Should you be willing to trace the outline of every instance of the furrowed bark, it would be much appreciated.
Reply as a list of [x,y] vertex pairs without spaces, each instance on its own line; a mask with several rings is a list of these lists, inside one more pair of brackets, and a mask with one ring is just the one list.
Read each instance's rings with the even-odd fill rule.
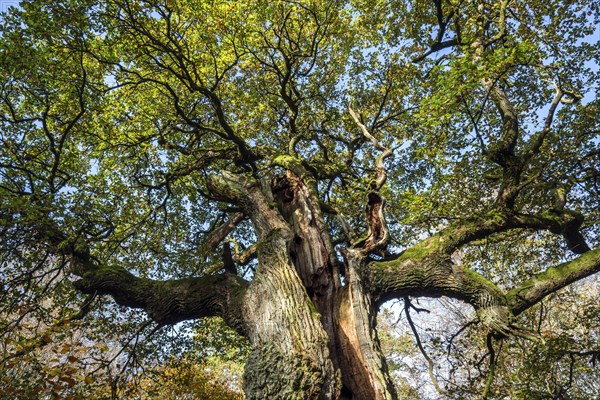
[[321,325],[319,314],[311,303],[301,282],[288,257],[286,249],[291,237],[275,232],[259,246],[258,256],[260,265],[245,298],[243,309],[248,335],[254,347],[245,368],[244,379],[244,389],[247,399],[327,399],[336,398],[339,391],[339,380],[329,356],[327,336]]
[[247,334],[254,347],[245,368],[244,388],[247,399],[323,399],[338,398],[340,383],[329,354],[328,337],[321,323],[321,316],[313,305],[289,255],[289,249],[294,240],[294,234],[279,212],[273,208],[256,181],[224,172],[222,176],[212,178],[208,185],[211,191],[222,196],[224,200],[235,202],[250,216],[259,240],[257,247],[259,265],[254,278],[247,291],[242,308]]
[[289,170],[288,173],[277,182],[275,197],[282,215],[288,223],[294,235],[294,239],[289,245],[289,254],[297,272],[311,300],[321,314],[323,325],[330,339],[330,348],[333,352],[334,347],[332,341],[335,336],[335,325],[332,318],[335,292],[340,285],[337,260],[319,207],[314,202],[310,193],[313,189],[306,185],[302,179]]
[[365,252],[357,250],[350,250],[346,266],[346,286],[342,287],[339,279],[338,264],[321,212],[317,196],[312,196],[317,188],[311,185],[312,179],[301,166],[287,163],[287,167],[293,167],[295,172],[289,171],[277,182],[275,198],[282,215],[288,222],[294,234],[294,239],[289,245],[290,256],[310,298],[321,316],[321,322],[328,336],[328,346],[333,364],[341,374],[342,391],[341,398],[364,399],[392,399],[395,395],[379,346],[375,329],[376,313],[369,295],[364,289],[361,274],[364,269]]
[[243,333],[242,317],[240,307],[245,292],[248,287],[248,282],[232,274],[223,274],[164,281],[155,280],[137,277],[120,267],[101,267],[86,272],[80,280],[74,282],[74,286],[83,293],[109,295],[119,304],[128,307],[144,309],[152,319],[162,325],[171,324],[186,320],[210,316],[221,316],[227,324]]
[[[288,170],[284,179],[278,198],[278,205],[283,217],[289,224],[295,235],[295,239],[305,240],[301,245],[303,255],[309,257],[305,260],[311,263],[304,268],[298,268],[304,272],[299,272],[304,282],[318,292],[319,288],[313,285],[313,280],[323,280],[321,287],[332,282],[333,288],[340,287],[339,272],[339,264],[329,234],[329,229],[325,223],[321,209],[321,203],[317,191],[316,181],[299,160],[289,156],[278,156],[274,162],[284,167]],[[309,278],[309,274],[314,276]]]

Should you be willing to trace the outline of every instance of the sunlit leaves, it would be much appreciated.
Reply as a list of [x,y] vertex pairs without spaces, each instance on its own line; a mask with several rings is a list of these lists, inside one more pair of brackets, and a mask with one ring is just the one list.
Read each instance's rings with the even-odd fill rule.
[[[336,245],[347,246],[340,219],[347,219],[359,234],[365,230],[364,205],[378,153],[346,111],[351,106],[374,137],[396,153],[386,161],[388,184],[383,188],[394,251],[401,250],[452,223],[487,213],[498,205],[498,194],[507,178],[503,166],[491,160],[490,149],[502,141],[504,121],[490,88],[498,88],[513,104],[520,134],[512,153],[523,155],[539,137],[545,138],[523,166],[512,212],[525,214],[557,209],[556,192],[568,193],[564,205],[587,216],[583,230],[592,245],[599,244],[599,160],[597,27],[600,11],[595,1],[336,1],[186,1],[166,2],[117,0],[99,4],[87,1],[26,1],[3,20],[0,41],[0,242],[4,331],[14,336],[4,345],[18,351],[35,343],[36,332],[14,322],[20,318],[49,326],[82,300],[71,290],[70,260],[40,240],[40,231],[53,232],[58,250],[84,241],[95,264],[122,266],[136,275],[164,279],[200,275],[220,267],[221,255],[202,245],[208,233],[240,209],[216,200],[205,184],[206,177],[224,170],[261,179],[267,185],[284,172],[272,162],[281,153],[297,156],[314,176]],[[479,271],[505,289],[565,258],[565,243],[555,234],[518,230],[475,241],[453,257],[457,263]],[[79,351],[67,352],[37,369],[36,382],[45,380],[71,393],[83,383],[71,368],[83,359]],[[102,304],[93,316],[98,331],[116,333],[108,342],[126,338],[141,321],[138,314],[126,324],[122,310]],[[237,357],[238,341],[218,324],[204,320],[196,338],[204,345],[211,338],[228,362]],[[256,239],[248,219],[226,238],[247,249]],[[165,366],[157,382],[198,373],[202,365]],[[571,344],[567,339],[549,347],[544,356],[553,361]],[[580,316],[576,322],[561,321],[577,331],[586,317]],[[563,93],[553,114],[548,114],[557,93]],[[144,381],[145,386],[163,395],[156,382]],[[116,360],[104,369],[115,374]],[[100,333],[89,340],[104,340]]]

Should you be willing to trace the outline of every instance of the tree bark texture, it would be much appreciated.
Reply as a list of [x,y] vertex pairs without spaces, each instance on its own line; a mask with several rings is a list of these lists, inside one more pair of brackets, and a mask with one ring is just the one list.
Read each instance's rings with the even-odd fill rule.
[[39,232],[46,231],[57,251],[71,255],[73,272],[82,278],[74,283],[81,292],[111,295],[119,304],[145,309],[151,318],[162,324],[172,324],[182,320],[218,315],[250,340],[253,346],[244,374],[244,390],[248,399],[340,399],[366,400],[395,399],[396,394],[379,345],[376,328],[377,308],[386,300],[408,296],[448,296],[465,301],[476,309],[479,320],[497,335],[508,335],[519,330],[512,325],[513,317],[529,308],[553,291],[600,270],[600,249],[592,250],[572,261],[553,267],[506,293],[480,274],[451,261],[451,253],[468,241],[514,228],[532,227],[562,234],[575,224],[579,226],[582,222],[569,212],[526,215],[511,213],[492,213],[448,227],[390,259],[375,261],[370,257],[385,248],[387,233],[383,212],[385,202],[375,185],[365,200],[366,221],[369,227],[367,234],[344,249],[335,249],[319,203],[315,181],[298,162],[288,157],[278,161],[287,171],[275,181],[266,185],[253,178],[224,172],[209,179],[207,187],[219,200],[233,204],[241,210],[225,227],[217,229],[220,241],[242,218],[249,217],[256,233],[257,268],[250,283],[237,275],[230,267],[220,274],[166,281],[156,281],[135,276],[119,266],[97,265],[87,250],[45,225]]
[[344,267],[346,285],[342,287],[340,279],[340,261],[336,258],[326,225],[314,194],[317,189],[292,172],[288,172],[276,185],[276,197],[279,210],[292,229],[294,237],[288,248],[292,262],[320,316],[322,325],[328,335],[328,347],[333,364],[341,377],[341,397],[357,399],[390,399],[394,397],[394,389],[386,370],[385,363],[378,344],[375,328],[375,312],[368,292],[364,290],[360,273],[366,258],[358,251],[350,250]]
[[[245,331],[255,348],[249,359],[244,376],[246,396],[251,399],[394,399],[395,395],[378,343],[375,328],[375,310],[369,293],[363,286],[361,273],[366,265],[365,255],[358,251],[350,251],[346,262],[337,259],[315,192],[314,182],[289,171],[272,185],[272,192],[268,193],[256,183],[233,175],[226,175],[213,179],[211,190],[240,205],[250,217],[259,236],[258,255],[258,269],[245,294],[242,309]],[[346,284],[342,285],[340,278],[341,262],[346,264]],[[269,206],[271,196],[275,202]]]

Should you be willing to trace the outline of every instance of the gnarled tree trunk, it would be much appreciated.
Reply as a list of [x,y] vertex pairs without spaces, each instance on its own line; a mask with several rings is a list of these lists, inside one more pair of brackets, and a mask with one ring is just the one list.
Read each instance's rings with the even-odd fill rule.
[[[227,199],[242,205],[251,218],[259,238],[258,255],[259,267],[244,296],[242,315],[244,330],[254,346],[244,374],[246,396],[251,399],[394,399],[395,395],[378,343],[375,328],[375,312],[373,302],[363,285],[365,261],[365,254],[358,250],[349,250],[345,261],[339,260],[334,250],[317,198],[314,183],[306,176],[289,171],[274,184],[272,193],[267,193],[256,183],[237,176],[227,175],[213,179],[212,189]],[[344,286],[339,277],[343,262],[346,273]],[[270,200],[273,195],[274,205]]]
[[[383,215],[384,201],[377,191],[380,184],[374,185],[366,200],[367,234],[343,250],[335,251],[319,202],[315,180],[292,158],[280,160],[287,172],[271,185],[261,185],[256,179],[224,172],[208,181],[209,190],[223,200],[236,205],[251,219],[257,238],[258,265],[251,283],[235,274],[235,269],[225,266],[225,273],[176,280],[160,281],[136,277],[121,266],[99,265],[80,242],[72,243],[50,223],[35,226],[60,253],[71,255],[73,272],[82,278],[74,283],[81,292],[93,294],[110,294],[118,304],[144,309],[158,324],[172,324],[182,320],[218,315],[250,340],[254,348],[246,365],[244,389],[248,399],[392,399],[396,397],[377,338],[376,323],[377,307],[387,299],[409,296],[450,296],[474,305],[481,322],[497,335],[522,334],[521,329],[513,325],[513,318],[559,288],[600,270],[600,249],[593,250],[572,261],[553,267],[506,293],[478,273],[451,261],[452,252],[466,242],[497,232],[524,227],[545,227],[560,232],[573,224],[574,216],[568,213],[556,214],[541,213],[532,215],[493,212],[448,227],[392,258],[375,262],[369,256],[385,247],[387,231]],[[226,236],[225,229],[217,231],[221,241]]]
[[[379,348],[375,328],[375,319],[376,313],[369,295],[364,289],[361,275],[365,260],[361,252],[349,249],[347,260],[339,261],[335,253],[316,196],[316,189],[310,179],[305,180],[289,170],[275,188],[278,208],[292,229],[294,237],[288,247],[290,257],[312,303],[319,312],[322,326],[327,334],[329,355],[337,373],[341,378],[339,392],[341,398],[366,399],[389,399],[394,397],[394,390],[386,370],[385,363]],[[340,272],[343,268],[345,272],[345,286],[341,285]]]

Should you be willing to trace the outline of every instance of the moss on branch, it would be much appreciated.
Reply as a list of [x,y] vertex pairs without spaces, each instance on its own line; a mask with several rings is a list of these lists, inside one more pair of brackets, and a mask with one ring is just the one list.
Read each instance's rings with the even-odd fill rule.
[[509,305],[514,314],[519,314],[537,303],[548,295],[576,281],[584,278],[600,271],[600,248],[588,252],[573,260],[550,268],[540,273],[535,275],[530,279],[522,283],[520,286],[509,291],[507,295]]
[[437,297],[446,296],[464,301],[472,305],[476,310],[482,322],[495,332],[503,334],[509,331],[512,317],[507,305],[506,295],[493,282],[476,272],[462,266],[455,265],[446,255],[430,251],[436,242],[432,237],[430,241],[423,242],[410,251],[405,252],[399,259],[382,262],[372,262],[369,277],[372,293],[378,304],[394,298],[409,296]]

